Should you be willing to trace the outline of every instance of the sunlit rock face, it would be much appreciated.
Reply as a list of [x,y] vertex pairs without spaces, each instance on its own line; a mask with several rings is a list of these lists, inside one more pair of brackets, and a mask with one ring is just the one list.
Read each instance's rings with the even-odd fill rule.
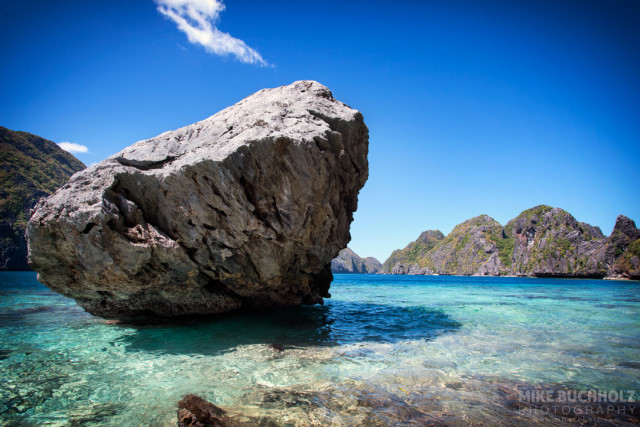
[[30,265],[38,272],[40,281],[59,293],[73,298],[89,312],[112,319],[143,315],[167,316],[218,313],[240,309],[290,306],[323,302],[332,279],[330,262],[350,240],[349,229],[357,203],[357,196],[368,177],[368,131],[360,113],[335,99],[327,87],[312,81],[299,81],[287,86],[262,90],[203,121],[134,144],[102,162],[74,175],[68,184],[37,206],[28,227]]

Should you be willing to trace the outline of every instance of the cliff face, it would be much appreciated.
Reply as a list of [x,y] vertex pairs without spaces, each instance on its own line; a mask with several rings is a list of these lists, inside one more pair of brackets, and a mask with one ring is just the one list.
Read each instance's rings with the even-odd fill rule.
[[501,267],[498,251],[497,241],[502,237],[502,226],[492,218],[486,215],[482,215],[466,221],[460,224],[433,249],[429,253],[427,259],[434,272],[438,274],[448,274],[452,271],[459,275],[493,275],[499,272]]
[[529,276],[589,277],[605,277],[614,259],[607,255],[610,252],[604,236],[599,228],[578,222],[572,215],[562,209],[545,206],[537,206],[522,213],[505,226],[506,247],[514,246],[511,254],[505,253],[507,272],[512,275]]
[[578,221],[570,214],[562,209],[541,205],[524,211],[504,227],[486,215],[476,217],[456,226],[452,232],[430,248],[416,251],[423,236],[402,250],[394,251],[391,256],[383,265],[382,273],[398,274],[499,275],[549,277],[638,278],[640,274],[640,232],[633,221],[623,216],[618,217],[613,233],[607,239],[599,228]]
[[340,251],[339,256],[331,261],[331,269],[333,273],[346,273],[369,274],[373,274],[378,272],[382,265],[376,258],[372,257],[362,258],[355,253],[348,247]]
[[607,239],[609,256],[614,258],[613,266],[609,270],[609,275],[616,277],[626,277],[640,281],[640,231],[636,226],[634,221],[620,214],[617,219],[611,236]]
[[424,260],[427,255],[445,236],[438,230],[427,230],[420,235],[416,241],[410,243],[406,248],[393,251],[389,258],[382,264],[381,272],[396,274],[430,274],[425,264]]
[[418,240],[409,244],[405,249],[394,251],[390,257],[383,265],[383,272],[394,274],[424,274],[491,275],[498,274],[502,266],[498,254],[498,243],[502,238],[502,226],[493,219],[486,215],[481,215],[457,225],[451,233],[445,237],[440,231],[427,231],[421,234]]
[[357,205],[357,197],[368,176],[368,130],[360,113],[335,99],[329,89],[314,81],[299,81],[287,86],[262,90],[202,121],[131,145],[119,153],[78,174],[53,195],[38,204],[28,227],[30,261],[43,284],[75,300],[89,312],[108,318],[124,318],[140,315],[169,316],[220,313],[239,309],[281,307],[324,302],[331,282],[331,261],[350,240],[349,228]]
[[53,142],[25,132],[16,132],[0,126],[0,270],[28,270],[27,257],[27,246],[25,231],[30,212],[40,198],[47,196],[63,185],[72,174],[85,168],[84,164]]

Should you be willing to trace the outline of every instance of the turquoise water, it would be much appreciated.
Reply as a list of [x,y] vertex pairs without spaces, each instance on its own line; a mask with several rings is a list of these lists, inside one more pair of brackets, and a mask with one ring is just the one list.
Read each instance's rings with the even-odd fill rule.
[[522,386],[557,387],[581,390],[637,390],[640,396],[640,283],[614,281],[430,276],[337,275],[331,288],[332,297],[325,305],[268,313],[258,312],[154,325],[126,325],[108,322],[85,313],[73,301],[53,293],[36,281],[35,273],[0,272],[0,424],[33,425],[176,425],[176,402],[187,393],[196,393],[225,409],[236,423],[250,425],[271,422],[275,425],[419,425],[431,423],[448,425],[533,423],[565,426],[559,418],[543,413],[523,413],[510,405],[505,396]]

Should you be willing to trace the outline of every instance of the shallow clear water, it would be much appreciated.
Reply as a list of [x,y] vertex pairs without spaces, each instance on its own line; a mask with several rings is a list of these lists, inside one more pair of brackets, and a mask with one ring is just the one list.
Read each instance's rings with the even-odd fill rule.
[[250,425],[269,421],[279,425],[384,425],[441,423],[446,425],[543,423],[554,425],[564,421],[540,411],[519,412],[509,400],[510,393],[522,387],[549,387],[582,390],[637,390],[640,396],[640,282],[432,276],[337,275],[331,288],[332,297],[325,305],[267,313],[259,312],[149,326],[113,324],[85,313],[73,301],[53,293],[36,281],[35,273],[0,272],[0,424],[97,425],[176,425],[176,402],[187,393],[196,393],[227,410],[234,421]]

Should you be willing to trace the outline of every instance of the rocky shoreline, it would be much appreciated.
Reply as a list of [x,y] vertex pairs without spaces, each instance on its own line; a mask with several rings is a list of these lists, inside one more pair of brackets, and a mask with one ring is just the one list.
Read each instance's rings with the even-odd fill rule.
[[[625,391],[574,390],[559,384],[534,384],[497,378],[469,378],[464,382],[450,382],[438,387],[412,384],[390,389],[355,382],[338,386],[326,385],[313,390],[299,387],[259,389],[249,392],[243,398],[247,406],[224,409],[196,395],[186,395],[178,404],[178,426],[182,427],[280,425],[295,424],[297,420],[312,420],[320,424],[332,424],[339,418],[338,425],[385,425],[410,424],[452,426],[472,424],[492,424],[499,420],[506,425],[524,424],[531,425],[554,425],[583,426],[637,425],[640,421],[640,404]],[[480,411],[462,416],[457,409],[491,405],[492,418]]]
[[[334,263],[334,273],[358,272],[363,273],[422,275],[500,276],[513,277],[595,278],[599,279],[640,280],[640,231],[632,220],[620,214],[610,236],[605,236],[599,228],[576,220],[572,215],[562,209],[541,205],[523,212],[504,226],[487,215],[479,215],[460,224],[447,236],[437,230],[429,230],[422,233],[419,238],[403,249],[395,250],[388,259],[377,268],[375,262],[369,262],[370,268],[364,271],[353,268],[364,263],[363,259],[351,251],[341,253],[339,259],[350,259],[347,263]],[[345,264],[353,267],[344,269]]]

